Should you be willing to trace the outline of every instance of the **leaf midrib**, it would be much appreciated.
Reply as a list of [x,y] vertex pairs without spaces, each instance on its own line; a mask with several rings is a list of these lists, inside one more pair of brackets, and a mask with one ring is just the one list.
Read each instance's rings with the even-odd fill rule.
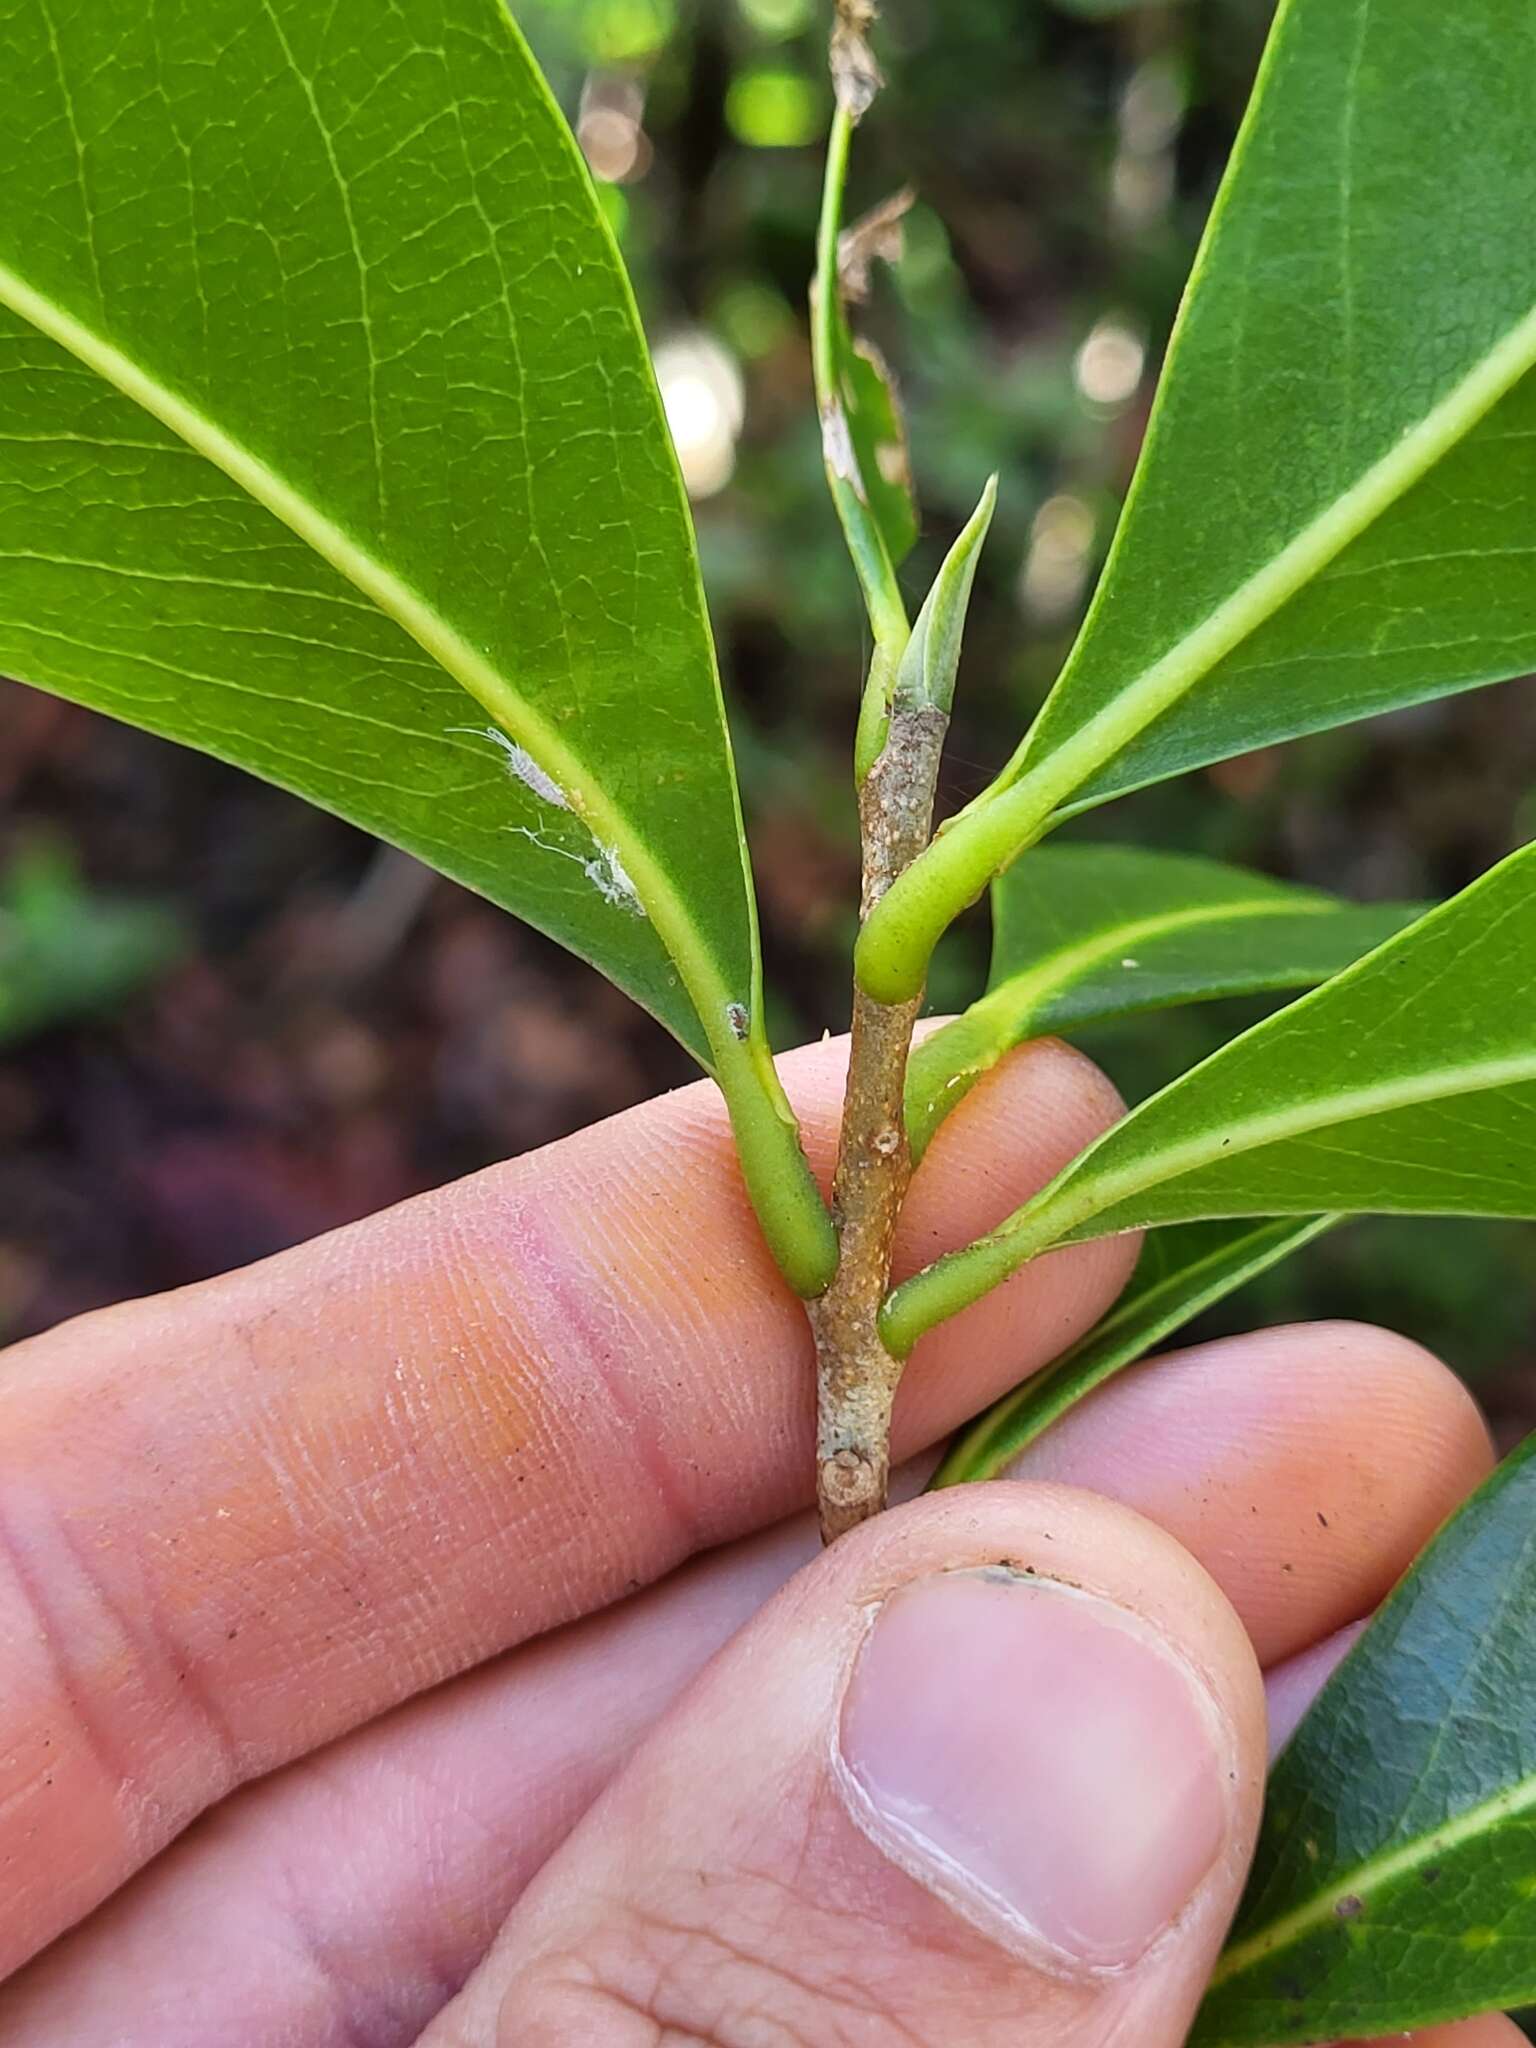
[[[1030,763],[1028,742],[1002,781],[965,816],[980,818],[994,803],[1045,816],[1190,691],[1198,681],[1259,628],[1443,459],[1536,363],[1536,310],[1533,306],[1400,440],[1188,633],[1067,738]],[[1057,687],[1065,687],[1075,664],[1069,663]]]
[[1442,1862],[1464,1843],[1503,1821],[1513,1819],[1536,1809],[1536,1774],[1532,1774],[1453,1818],[1434,1831],[1352,1867],[1337,1883],[1295,1908],[1263,1930],[1223,1952],[1210,1980],[1212,1990],[1336,1918],[1336,1907],[1353,1896],[1369,1900],[1370,1894],[1413,1874],[1422,1866]]
[[1268,1145],[1367,1117],[1536,1079],[1536,1052],[1453,1067],[1439,1067],[1389,1083],[1335,1092],[1283,1110],[1216,1127],[1180,1145],[1155,1151],[1149,1163],[1091,1179],[1072,1202],[1073,1189],[1065,1186],[1054,1199],[1047,1194],[1035,1211],[1019,1217],[1018,1233],[1032,1237],[1044,1228],[1053,1242],[1134,1195],[1176,1181],[1195,1171]]
[[0,261],[0,302],[173,433],[280,521],[405,632],[527,751],[571,799],[573,812],[601,846],[614,849],[682,979],[716,1059],[734,1046],[726,1014],[732,996],[701,935],[660,865],[576,755],[500,674],[421,594],[381,562],[273,467],[129,356],[30,283],[11,266]]
[[1050,1000],[1125,947],[1209,925],[1270,916],[1327,916],[1339,907],[1325,898],[1293,901],[1267,896],[1232,899],[1223,903],[1155,913],[1111,928],[1097,937],[1061,949],[1017,975],[1010,976],[978,1001],[971,1015],[1012,1016],[1015,1025],[1039,1013]]
[[[1010,1045],[1018,1043],[1041,1019],[1049,1001],[1125,947],[1207,925],[1240,920],[1249,916],[1328,915],[1340,907],[1324,897],[1291,901],[1266,895],[1151,914],[1052,953],[1031,967],[1006,978],[914,1050],[911,1072],[915,1093],[929,1116],[942,1104],[952,1110],[962,1083],[988,1072]],[[955,1059],[947,1049],[958,1042],[970,1048]],[[921,1125],[914,1134],[925,1146],[932,1132]]]

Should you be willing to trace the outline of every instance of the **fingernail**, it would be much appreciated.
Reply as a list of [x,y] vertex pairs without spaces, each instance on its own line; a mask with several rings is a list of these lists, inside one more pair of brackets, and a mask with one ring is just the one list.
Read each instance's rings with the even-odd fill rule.
[[861,1650],[844,1703],[839,1736],[845,1794],[861,1826],[908,1871],[991,1932],[1031,1937],[1074,1968],[1112,1969],[1133,1963],[1186,1906],[1221,1851],[1228,1827],[1235,1744],[1204,1682],[1132,1613],[1058,1582],[999,1569],[948,1573],[916,1581],[886,1600]]

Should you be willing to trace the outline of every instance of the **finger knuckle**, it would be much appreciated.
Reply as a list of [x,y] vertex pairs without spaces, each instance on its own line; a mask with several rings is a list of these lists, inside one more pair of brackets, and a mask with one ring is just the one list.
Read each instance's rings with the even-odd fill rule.
[[535,1971],[510,1989],[501,2013],[500,2048],[662,2048],[928,2048],[900,2020],[861,1986],[856,1968],[839,1966],[835,1942],[801,1972],[776,1937],[780,1915],[772,1898],[754,1898],[745,1913],[741,1895],[728,1900],[705,1895],[708,1911],[679,1918],[625,1910],[588,1927],[577,1947],[544,1957]]

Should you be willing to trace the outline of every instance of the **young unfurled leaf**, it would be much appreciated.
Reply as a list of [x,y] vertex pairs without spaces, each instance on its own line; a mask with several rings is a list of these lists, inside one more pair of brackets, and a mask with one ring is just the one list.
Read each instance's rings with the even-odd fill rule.
[[743,1129],[795,1176],[794,1135],[764,1052],[754,919],[729,748],[685,501],[627,282],[575,147],[500,0],[396,0],[368,17],[299,0],[205,0],[195,9],[68,0],[6,12],[6,119],[0,133],[0,669],[247,767],[394,841],[565,941],[656,1013],[720,1077]]
[[886,1001],[914,992],[933,942],[957,909],[1060,815],[1118,792],[1284,738],[1530,671],[1536,664],[1536,610],[1529,600],[1536,517],[1530,450],[1536,438],[1536,153],[1530,146],[1530,65],[1520,28],[1499,9],[1419,0],[1283,0],[1247,119],[1196,263],[1121,526],[1081,637],[1041,716],[1002,779],[953,823],[878,908],[860,941],[860,983]]
[[1342,1220],[1326,1216],[1298,1221],[1284,1219],[1258,1224],[1222,1222],[1181,1225],[1150,1234],[1125,1294],[1093,1330],[1050,1365],[983,1414],[957,1438],[932,1481],[933,1488],[995,1478],[1062,1415],[1097,1388],[1209,1308]]
[[903,1356],[917,1336],[1052,1244],[1195,1219],[1334,1211],[1536,1217],[1536,852],[1527,847],[1335,979],[1242,1035],[1135,1110],[991,1236],[934,1264],[895,1292],[884,1315],[887,1341]]
[[1249,1888],[1191,2039],[1200,2048],[1277,2048],[1280,2044],[1390,2035],[1536,1999],[1536,1442],[1534,1436],[1463,1506],[1395,1592],[1304,1718],[1276,1763]]
[[855,746],[855,780],[861,784],[886,744],[890,709],[942,712],[947,719],[952,703],[968,607],[980,551],[991,523],[996,501],[997,477],[990,477],[975,512],[957,537],[938,572],[892,673],[888,663],[873,665],[861,708]]
[[948,714],[952,704],[966,618],[980,554],[995,510],[998,478],[994,475],[988,480],[977,507],[949,551],[922,606],[897,670],[893,701],[905,709],[936,709]]
[[908,1128],[919,1156],[939,1121],[1004,1053],[1027,1038],[1177,1004],[1316,985],[1349,964],[1420,914],[1413,905],[1353,905],[1325,894],[1210,861],[1125,846],[1065,845],[1032,850],[993,885],[994,940],[987,994],[915,1049],[907,1078]]

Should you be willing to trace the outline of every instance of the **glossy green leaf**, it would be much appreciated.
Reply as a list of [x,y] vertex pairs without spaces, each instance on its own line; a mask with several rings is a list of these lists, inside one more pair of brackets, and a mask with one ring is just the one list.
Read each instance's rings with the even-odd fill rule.
[[175,918],[158,906],[99,897],[86,888],[69,860],[43,845],[22,849],[0,876],[0,1048],[45,1029],[84,1018],[111,1005],[168,966],[181,952],[185,938]]
[[1076,796],[1091,799],[1298,733],[1524,672],[1536,664],[1536,617],[1528,600],[1536,517],[1529,450],[1536,423],[1535,159],[1529,139],[1536,22],[1527,8],[1447,7],[1439,0],[1284,0],[1252,108],[1199,256],[1137,479],[1089,623],[1020,763],[1040,763],[1104,714],[1137,730]]
[[687,510],[628,285],[575,145],[500,0],[395,0],[366,14],[294,0],[0,0],[7,95],[0,170],[0,669],[250,768],[405,847],[563,940],[654,1010],[721,1079],[747,1138],[805,1183],[764,1049],[753,908],[729,749]]
[[1529,600],[1536,527],[1531,451],[1536,442],[1536,157],[1530,137],[1536,22],[1528,6],[1451,5],[1435,0],[1282,0],[1256,92],[1191,278],[1131,494],[1087,622],[1055,690],[1013,764],[888,895],[860,941],[861,981],[873,994],[896,1000],[955,910],[1064,811],[1265,744],[1536,668],[1536,610]]
[[1224,1222],[1188,1224],[1149,1234],[1127,1291],[1095,1328],[1051,1364],[986,1411],[956,1438],[930,1485],[932,1489],[995,1478],[1056,1421],[1090,1393],[1205,1311],[1342,1220],[1328,1216],[1253,1224]]
[[1191,2040],[1203,2048],[1281,2048],[1281,2044],[1389,2035],[1536,1999],[1536,1443],[1535,1436],[1513,1455],[1442,1531],[1326,1686],[1276,1763],[1251,1882]]
[[1421,907],[1391,904],[1358,906],[1326,894],[1206,860],[1125,846],[1066,845],[1032,850],[993,885],[993,952],[987,994],[916,1048],[908,1071],[907,1118],[914,1151],[920,1155],[938,1122],[1009,1049],[1029,1038],[1184,1003],[1312,986],[1341,970],[1417,916]]
[[917,1336],[1053,1244],[1202,1218],[1346,1211],[1536,1217],[1536,849],[1526,848],[1333,980],[1248,1031],[1133,1111],[988,1238],[931,1266],[897,1291],[885,1311],[886,1340],[903,1356]]
[[0,146],[0,373],[3,377],[0,666],[251,767],[393,838],[602,960],[703,1054],[708,1047],[653,917],[640,914],[637,840],[738,997],[751,986],[749,931],[726,746],[684,508],[623,278],[558,115],[496,0],[423,0],[381,11],[366,37],[334,10],[220,0],[168,10],[113,0],[5,0],[9,114]]

